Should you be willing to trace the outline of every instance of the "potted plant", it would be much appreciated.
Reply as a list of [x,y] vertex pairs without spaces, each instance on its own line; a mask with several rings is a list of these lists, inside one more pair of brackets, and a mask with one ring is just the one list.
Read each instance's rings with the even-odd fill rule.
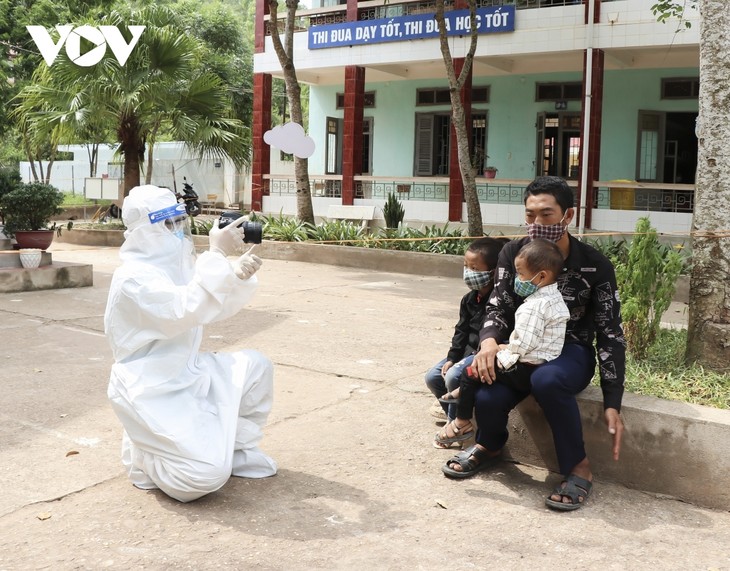
[[15,238],[17,243],[16,248],[38,248],[45,251],[52,243],[55,226],[49,227],[50,219],[61,212],[60,206],[64,199],[63,194],[51,185],[40,183],[21,184],[18,187],[4,195],[0,200],[0,209],[3,213],[6,234]]
[[383,213],[387,229],[397,229],[404,218],[405,210],[401,202],[396,197],[394,193],[390,192],[383,208]]
[[496,167],[492,166],[486,166],[484,170],[484,176],[487,178],[495,178],[496,174],[498,170]]

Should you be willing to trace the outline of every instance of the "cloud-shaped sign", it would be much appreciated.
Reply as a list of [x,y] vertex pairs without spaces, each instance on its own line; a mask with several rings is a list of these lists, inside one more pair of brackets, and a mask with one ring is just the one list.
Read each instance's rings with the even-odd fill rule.
[[277,148],[284,152],[300,158],[308,158],[314,153],[315,147],[314,141],[311,137],[307,136],[302,126],[297,123],[290,122],[283,125],[278,126],[266,132],[263,137],[264,141],[269,145]]

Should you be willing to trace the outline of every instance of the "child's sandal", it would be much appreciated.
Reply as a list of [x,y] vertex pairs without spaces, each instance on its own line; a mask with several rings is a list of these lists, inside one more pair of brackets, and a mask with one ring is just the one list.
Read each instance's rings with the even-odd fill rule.
[[[467,440],[475,434],[470,420],[469,422],[461,427],[456,426],[456,420],[454,420],[444,426],[441,432],[437,433],[435,437],[436,442],[443,444],[449,444],[462,441]],[[452,431],[453,436],[449,437],[449,431]]]

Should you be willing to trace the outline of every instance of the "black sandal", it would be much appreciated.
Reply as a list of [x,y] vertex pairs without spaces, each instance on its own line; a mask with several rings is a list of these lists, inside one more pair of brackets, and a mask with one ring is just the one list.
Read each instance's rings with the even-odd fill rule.
[[[561,511],[571,511],[576,510],[583,506],[590,494],[592,489],[592,482],[580,477],[575,474],[570,474],[561,482],[560,486],[556,487],[552,494],[546,498],[545,502],[547,506],[553,509]],[[562,500],[552,500],[551,495],[560,495]],[[562,501],[563,496],[568,498],[572,501],[568,504]]]
[[[491,457],[487,450],[475,445],[457,454],[449,460],[442,467],[442,471],[447,477],[456,478],[467,478],[472,476],[480,471],[498,464],[501,459],[501,453]],[[461,471],[456,471],[449,465],[457,464],[461,467]]]

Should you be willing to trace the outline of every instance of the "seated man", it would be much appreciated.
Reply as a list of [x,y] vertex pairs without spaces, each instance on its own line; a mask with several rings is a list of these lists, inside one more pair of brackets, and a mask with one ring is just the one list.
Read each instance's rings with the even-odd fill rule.
[[133,188],[123,204],[122,215],[126,226],[125,241],[120,250],[122,264],[113,275],[105,317],[105,330],[115,357],[108,389],[111,405],[124,427],[122,461],[133,484],[142,489],[158,488],[178,501],[192,501],[223,486],[231,475],[255,478],[276,474],[276,463],[258,448],[263,426],[271,409],[273,374],[271,362],[258,352],[199,353],[203,325],[235,315],[252,296],[258,283],[254,275],[262,261],[248,252],[231,263],[226,257],[240,251],[244,245],[240,226],[243,217],[221,230],[216,220],[210,234],[210,250],[196,258],[185,208],[170,190],[147,185]]
[[530,391],[544,412],[550,426],[563,481],[546,500],[547,506],[560,510],[578,509],[588,497],[592,487],[592,473],[584,447],[580,414],[576,397],[590,382],[595,370],[596,344],[607,429],[613,440],[613,458],[618,461],[623,427],[619,413],[622,399],[625,367],[625,347],[614,268],[609,260],[594,248],[569,235],[567,228],[574,216],[572,191],[562,178],[547,176],[538,178],[527,186],[524,197],[528,237],[508,243],[500,254],[494,288],[488,304],[479,350],[472,364],[483,384],[476,392],[475,415],[478,426],[475,445],[449,460],[443,470],[450,477],[468,477],[497,462],[508,437],[507,422],[509,412],[528,394],[501,383],[495,383],[495,360],[501,341],[507,338],[514,327],[516,309],[523,302],[514,289],[515,258],[521,247],[534,238],[544,238],[556,243],[565,260],[563,272],[557,279],[558,287],[570,312],[564,346],[559,357],[535,369],[530,378]]

